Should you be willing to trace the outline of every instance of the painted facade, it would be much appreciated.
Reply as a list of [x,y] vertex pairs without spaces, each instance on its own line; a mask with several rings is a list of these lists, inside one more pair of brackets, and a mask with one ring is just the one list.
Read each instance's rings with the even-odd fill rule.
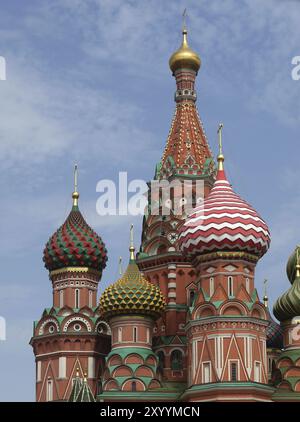
[[[163,197],[149,190],[149,197],[153,199],[145,212],[140,250],[136,255],[131,236],[129,264],[124,274],[104,291],[98,304],[97,293],[98,285],[107,260],[107,252],[102,240],[88,225],[79,211],[76,176],[72,210],[66,221],[47,242],[44,252],[44,260],[53,287],[53,303],[51,308],[45,309],[40,320],[35,322],[31,341],[36,361],[36,401],[70,400],[76,401],[300,401],[300,336],[298,332],[298,317],[300,310],[300,264],[297,250],[288,261],[288,277],[293,286],[275,303],[274,314],[281,324],[275,322],[268,307],[267,295],[260,301],[255,285],[255,268],[260,258],[267,252],[270,242],[270,234],[266,223],[253,207],[235,193],[226,176],[222,146],[222,125],[219,126],[219,154],[215,163],[197,110],[195,81],[201,65],[200,57],[188,46],[186,28],[184,28],[182,45],[170,58],[169,65],[176,82],[175,100],[176,108],[162,159],[155,167],[154,181],[174,183],[168,204],[163,203]],[[180,213],[174,204],[184,207],[188,202],[193,211]],[[183,188],[187,182],[191,193],[186,198]],[[202,184],[201,195],[197,189],[198,182]],[[167,205],[169,213],[162,212]]]

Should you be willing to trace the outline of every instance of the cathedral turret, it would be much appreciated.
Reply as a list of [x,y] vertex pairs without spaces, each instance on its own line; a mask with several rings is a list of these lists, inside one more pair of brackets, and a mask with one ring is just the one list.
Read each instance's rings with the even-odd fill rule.
[[124,399],[128,398],[128,392],[131,392],[131,399],[138,401],[146,396],[140,396],[140,391],[154,393],[156,388],[160,388],[161,384],[159,379],[158,368],[159,358],[152,352],[152,336],[154,325],[154,321],[161,317],[165,307],[165,300],[159,288],[148,282],[141,274],[135,261],[133,241],[133,227],[131,227],[130,258],[127,269],[120,279],[105,290],[101,296],[99,304],[101,314],[109,323],[112,335],[112,348],[106,359],[106,368],[104,372],[102,383],[103,392],[98,398],[108,400],[121,400],[125,392]]
[[181,228],[179,243],[184,256],[192,261],[198,275],[197,292],[187,317],[188,359],[189,365],[188,384],[189,388],[184,394],[184,399],[201,401],[214,400],[231,400],[270,401],[272,390],[268,386],[266,343],[266,330],[269,324],[267,310],[259,300],[254,283],[254,274],[256,262],[267,251],[270,241],[270,234],[266,224],[254,209],[234,192],[226,177],[224,167],[224,157],[222,149],[222,124],[218,128],[219,140],[218,171],[215,183],[209,194],[188,217]]
[[53,290],[53,303],[51,307],[45,309],[40,320],[34,323],[34,332],[31,341],[36,358],[37,377],[36,382],[36,401],[68,400],[72,389],[72,378],[76,379],[75,375],[77,366],[81,372],[87,368],[87,380],[95,395],[97,382],[96,380],[103,358],[109,347],[109,329],[108,324],[101,320],[97,306],[97,291],[102,272],[106,265],[107,257],[107,252],[103,241],[87,223],[79,210],[78,203],[79,195],[77,187],[77,166],[75,166],[74,179],[74,191],[72,195],[72,208],[65,222],[49,239],[44,250],[43,260],[48,271]]
[[281,327],[283,331],[283,349],[276,363],[277,370],[274,375],[274,383],[277,388],[273,397],[275,401],[300,401],[300,248],[298,245],[289,259],[287,265],[287,273],[291,286],[285,293],[278,298],[273,308],[274,315],[281,323]]

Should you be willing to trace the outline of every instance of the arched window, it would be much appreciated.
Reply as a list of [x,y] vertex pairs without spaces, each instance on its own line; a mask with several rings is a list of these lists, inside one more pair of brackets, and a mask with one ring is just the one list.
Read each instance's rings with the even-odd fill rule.
[[194,301],[195,296],[195,292],[194,290],[190,290],[189,295],[189,306],[192,306]]
[[179,350],[173,350],[171,354],[171,369],[174,370],[182,370],[183,368],[183,355],[181,351]]
[[165,355],[163,351],[159,351],[157,354],[159,360],[158,365],[158,371],[159,369],[162,373],[165,366]]
[[233,286],[233,278],[234,277],[230,276],[228,278],[228,294],[230,297],[234,295]]
[[245,281],[246,286],[246,290],[249,294],[250,290],[250,282],[248,276]]
[[136,392],[137,390],[136,386],[136,382],[134,381],[133,381],[131,386],[132,388],[132,392]]
[[210,298],[214,293],[214,277],[210,277],[210,282],[209,286],[210,294]]
[[75,289],[75,308],[79,308],[80,306],[80,293],[79,289]]

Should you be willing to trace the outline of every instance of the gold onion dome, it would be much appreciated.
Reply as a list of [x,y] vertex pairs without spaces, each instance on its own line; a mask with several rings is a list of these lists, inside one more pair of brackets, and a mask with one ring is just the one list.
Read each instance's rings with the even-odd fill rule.
[[128,314],[136,314],[149,315],[156,319],[160,316],[165,307],[165,299],[159,287],[147,281],[141,274],[136,263],[134,255],[134,248],[131,244],[130,249],[130,258],[128,266],[122,277],[116,282],[108,287],[103,293],[100,298],[99,305],[101,315],[105,318],[110,318],[117,315]]
[[298,317],[300,314],[300,261],[299,256],[300,252],[298,248],[296,248],[294,259],[295,261],[295,265],[294,278],[291,278],[290,281],[292,285],[287,292],[285,292],[282,296],[278,298],[273,308],[273,312],[275,317],[280,321],[284,321],[291,320],[295,317]]
[[197,53],[192,50],[189,46],[187,40],[187,30],[185,27],[182,32],[183,38],[181,46],[177,51],[173,53],[169,60],[169,65],[171,70],[174,74],[179,68],[190,69],[194,70],[197,73],[200,68],[201,64],[201,60]]

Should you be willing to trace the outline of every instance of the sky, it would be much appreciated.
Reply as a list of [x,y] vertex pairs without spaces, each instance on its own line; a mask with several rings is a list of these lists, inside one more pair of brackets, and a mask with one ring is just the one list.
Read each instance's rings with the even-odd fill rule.
[[224,122],[223,143],[227,175],[236,192],[256,208],[269,225],[272,239],[270,250],[257,266],[256,285],[261,296],[263,292],[263,280],[268,277],[270,304],[289,287],[285,271],[286,260],[300,240],[299,221],[300,197],[299,135],[300,119],[300,81],[291,79],[292,57],[300,55],[300,1],[284,0],[164,0],[26,0],[2,0],[0,19],[0,55],[6,59],[6,81],[0,81],[0,261],[0,315],[7,320],[7,340],[0,342],[0,401],[34,401],[35,373],[34,358],[29,341],[31,337],[33,320],[39,319],[44,308],[51,306],[52,296],[51,285],[42,261],[43,248],[50,235],[62,224],[70,211],[74,162],[79,165],[80,208],[87,221],[102,237],[108,249],[108,265],[103,274],[100,290],[117,279],[118,271],[118,256],[127,260],[130,223],[135,224],[135,244],[139,246],[142,216],[99,216],[96,212],[96,202],[99,196],[96,186],[100,179],[118,180],[119,171],[128,171],[128,180],[139,179],[150,180],[164,149],[174,110],[175,82],[168,67],[168,58],[180,45],[182,11],[188,9],[189,44],[200,56],[203,63],[197,78],[198,108],[212,151],[217,152],[217,126],[220,121]]

